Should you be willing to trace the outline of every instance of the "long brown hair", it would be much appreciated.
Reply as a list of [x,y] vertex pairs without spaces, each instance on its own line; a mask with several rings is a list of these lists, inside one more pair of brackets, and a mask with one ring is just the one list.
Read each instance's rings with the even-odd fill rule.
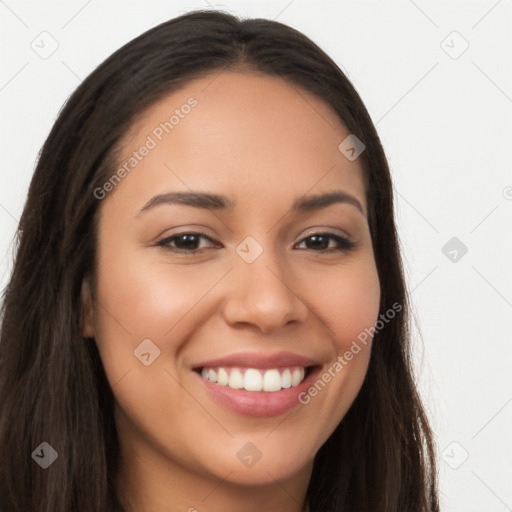
[[[0,502],[1,512],[77,512],[122,511],[114,486],[119,463],[119,447],[113,416],[113,398],[94,339],[81,338],[81,286],[86,277],[94,274],[99,204],[94,193],[116,170],[117,145],[138,116],[152,104],[193,78],[225,70],[256,71],[283,78],[291,85],[314,94],[331,106],[351,133],[356,135],[367,147],[360,157],[365,174],[369,224],[381,288],[381,314],[399,302],[401,313],[375,334],[367,375],[358,396],[337,428],[317,453],[306,497],[312,512],[435,512],[439,511],[433,434],[415,385],[411,362],[408,303],[394,219],[392,186],[387,161],[376,130],[359,95],[335,62],[305,35],[281,23],[264,19],[240,19],[220,11],[195,11],[170,20],[150,30],[120,48],[87,77],[67,101],[42,148],[16,235],[16,255],[12,275],[3,295],[0,352]],[[45,470],[32,460],[32,453],[45,441],[58,452],[58,460]]]

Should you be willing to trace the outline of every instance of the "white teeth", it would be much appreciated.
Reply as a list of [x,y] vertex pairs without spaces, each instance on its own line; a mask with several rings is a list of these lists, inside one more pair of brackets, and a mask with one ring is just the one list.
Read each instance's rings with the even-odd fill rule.
[[237,369],[233,369],[230,373],[228,386],[234,389],[240,389],[244,387],[244,377],[241,372]]
[[273,369],[265,372],[263,379],[263,390],[267,392],[273,392],[278,391],[282,388],[281,381],[281,377],[277,369]]
[[224,368],[219,368],[217,374],[217,380],[218,384],[225,386],[228,385],[229,380],[229,376]]
[[241,368],[228,368],[220,367],[218,368],[202,368],[201,372],[201,376],[205,379],[223,386],[227,386],[234,389],[244,389],[248,391],[253,391],[276,392],[288,388],[296,386],[304,380],[305,374],[305,367],[294,367],[286,368],[281,371],[277,368],[264,370],[249,368],[245,369]]
[[283,388],[287,388],[291,387],[292,383],[292,378],[291,373],[289,369],[285,369],[281,377],[281,385]]
[[262,391],[262,376],[259,370],[253,369],[247,369],[244,376],[244,388],[248,391]]
[[303,380],[304,376],[304,368],[296,368],[293,370],[292,377],[292,386],[296,386],[297,385]]

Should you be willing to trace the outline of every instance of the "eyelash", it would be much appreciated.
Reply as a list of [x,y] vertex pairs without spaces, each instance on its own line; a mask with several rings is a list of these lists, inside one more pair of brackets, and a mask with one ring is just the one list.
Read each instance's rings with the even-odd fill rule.
[[[320,250],[308,249],[314,252],[321,253],[344,252],[348,252],[354,249],[357,245],[356,243],[342,236],[327,232],[320,232],[316,233],[313,233],[302,239],[299,243],[302,243],[306,240],[315,237],[323,237],[335,240],[340,247],[336,248],[324,249]],[[181,237],[193,235],[197,237],[203,238],[215,243],[212,239],[203,233],[195,232],[185,232],[173,235],[162,239],[157,242],[156,245],[162,247],[166,250],[177,253],[198,254],[205,249],[194,249],[190,250],[171,247],[169,244],[176,239]]]

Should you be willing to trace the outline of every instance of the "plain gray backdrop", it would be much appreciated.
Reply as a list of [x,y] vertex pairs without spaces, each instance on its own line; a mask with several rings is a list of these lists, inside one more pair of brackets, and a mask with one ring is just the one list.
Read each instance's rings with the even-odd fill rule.
[[146,30],[173,17],[198,8],[221,9],[243,16],[276,19],[305,33],[336,61],[358,90],[378,130],[391,167],[396,194],[397,221],[406,265],[407,279],[414,310],[414,353],[421,394],[432,421],[438,444],[442,511],[447,512],[512,512],[512,376],[512,340],[509,327],[512,316],[512,74],[512,0],[430,2],[425,0],[377,1],[228,1],[222,4],[211,1],[26,1],[0,0],[1,75],[0,80],[1,121],[0,274],[2,289],[7,283],[12,265],[12,241],[39,151],[63,103],[84,78],[111,53]]

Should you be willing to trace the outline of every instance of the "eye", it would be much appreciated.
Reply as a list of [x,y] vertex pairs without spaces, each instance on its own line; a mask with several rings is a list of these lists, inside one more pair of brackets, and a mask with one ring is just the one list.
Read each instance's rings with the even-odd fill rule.
[[[331,252],[348,251],[353,249],[358,245],[347,238],[333,233],[326,232],[324,233],[315,233],[303,239],[299,245],[306,243],[306,248],[314,251],[315,252]],[[334,241],[337,246],[330,246],[330,241]]]
[[215,242],[209,237],[201,233],[193,232],[185,232],[187,233],[176,234],[158,241],[156,245],[161,246],[170,251],[182,253],[194,253],[202,251],[205,247],[198,247],[198,244],[201,239],[207,240],[213,243]]
[[[201,247],[200,241],[205,240],[218,247],[219,245],[206,235],[202,233],[194,232],[186,232],[166,237],[155,244],[175,253],[187,253],[191,254],[198,253],[208,247]],[[306,249],[321,253],[348,251],[356,247],[357,244],[345,237],[332,233],[315,233],[303,239],[298,245],[306,244]],[[330,244],[331,240],[335,243],[334,247]]]

